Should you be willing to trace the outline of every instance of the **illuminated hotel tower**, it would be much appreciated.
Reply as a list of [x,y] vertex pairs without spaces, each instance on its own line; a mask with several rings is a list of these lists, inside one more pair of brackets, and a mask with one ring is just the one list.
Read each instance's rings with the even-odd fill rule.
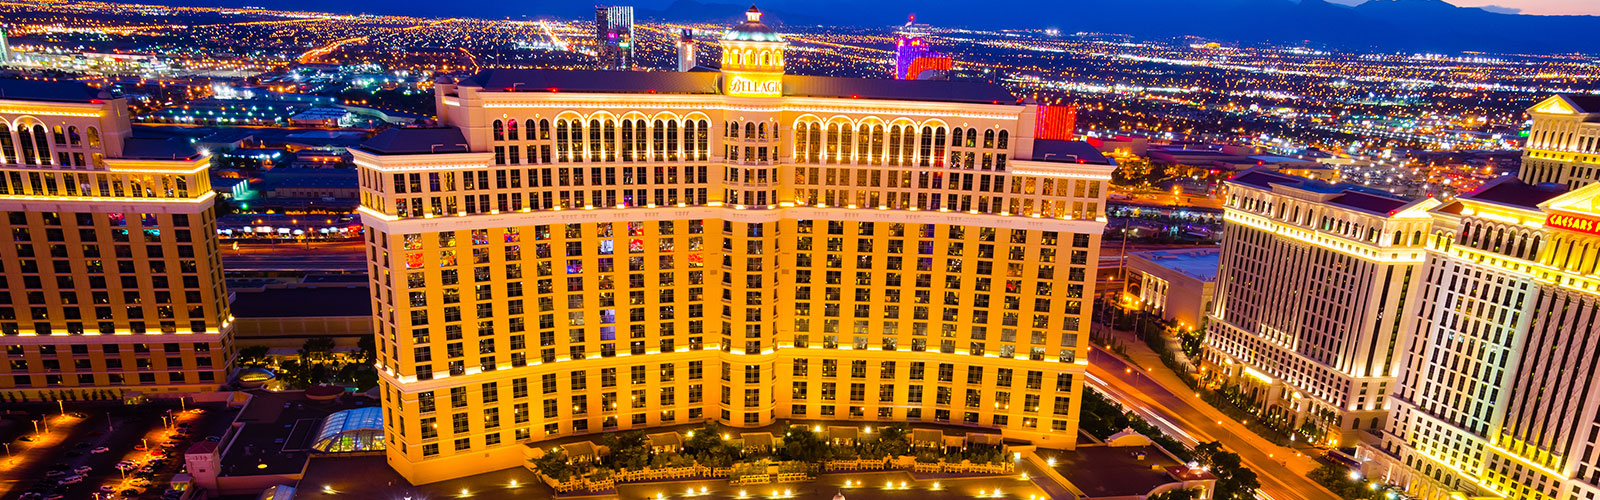
[[1264,410],[1265,416],[1318,442],[1350,446],[1362,431],[1381,427],[1399,364],[1397,342],[1407,322],[1404,312],[1423,264],[1423,242],[1430,220],[1426,211],[1439,203],[1433,199],[1406,201],[1381,192],[1348,185],[1332,185],[1257,168],[1243,172],[1228,182],[1223,246],[1215,309],[1211,314],[1205,341],[1207,369],[1240,388]]
[[1528,110],[1532,124],[1525,146],[1518,178],[1530,184],[1555,183],[1574,189],[1600,180],[1600,95],[1554,95]]
[[631,70],[634,62],[634,19],[632,6],[596,6],[596,26],[595,39],[598,62],[602,68],[617,70]]
[[893,79],[906,80],[939,79],[948,78],[952,67],[950,58],[932,50],[931,45],[922,37],[928,29],[928,25],[916,23],[914,14],[901,29],[896,41],[895,75]]
[[1088,313],[1111,164],[1086,144],[1032,139],[1034,110],[994,84],[811,77],[784,74],[784,41],[751,10],[747,20],[722,37],[722,72],[493,70],[435,87],[442,129],[390,129],[352,151],[362,184],[389,464],[415,484],[524,465],[526,454],[546,439],[709,421],[739,428],[789,421],[922,422],[969,426],[1054,448],[1073,447],[1086,355]]
[[4,284],[0,286],[0,345],[4,345],[8,362],[0,366],[0,397],[8,401],[52,399],[121,399],[129,390],[145,394],[214,391],[223,383],[230,358],[230,324],[216,243],[215,215],[207,171],[209,157],[178,143],[131,138],[127,104],[80,83],[3,79],[0,85],[0,224],[12,243],[0,248]]
[[1600,400],[1592,393],[1600,371],[1600,328],[1600,279],[1596,278],[1600,247],[1600,184],[1564,193],[1551,186],[1529,186],[1514,179],[1500,179],[1433,211],[1435,222],[1429,245],[1429,264],[1418,325],[1413,334],[1391,423],[1375,442],[1365,443],[1358,453],[1366,473],[1404,487],[1415,496],[1428,499],[1475,497],[1529,499],[1590,499],[1599,493]]

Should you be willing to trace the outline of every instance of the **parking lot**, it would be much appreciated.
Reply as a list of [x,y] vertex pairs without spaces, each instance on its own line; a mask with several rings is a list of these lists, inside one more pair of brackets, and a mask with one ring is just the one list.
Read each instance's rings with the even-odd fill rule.
[[176,401],[155,401],[134,406],[102,402],[8,404],[4,440],[10,453],[0,465],[0,500],[15,500],[132,498],[158,500],[167,495],[173,475],[182,471],[182,453],[193,442],[224,434],[236,411],[221,404],[181,404]]

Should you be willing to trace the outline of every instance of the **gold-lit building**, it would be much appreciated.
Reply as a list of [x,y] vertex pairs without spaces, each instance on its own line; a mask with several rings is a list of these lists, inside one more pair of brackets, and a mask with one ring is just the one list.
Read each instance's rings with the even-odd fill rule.
[[4,283],[0,287],[0,342],[6,349],[6,363],[0,367],[0,397],[7,401],[54,399],[113,399],[138,394],[185,393],[217,390],[227,375],[230,324],[216,243],[213,198],[207,175],[209,156],[177,142],[131,138],[126,102],[80,83],[0,79],[0,214],[0,224],[10,241],[0,249]]
[[752,13],[724,37],[721,72],[486,71],[464,81],[439,81],[436,90],[440,128],[388,130],[352,151],[361,176],[389,463],[416,484],[523,465],[527,447],[551,438],[710,421],[744,429],[805,420],[942,423],[984,429],[1054,448],[1072,448],[1086,362],[1086,331],[1111,164],[1086,144],[1033,138],[1037,108],[988,83],[872,80],[784,75],[784,41]]
[[1466,497],[1548,500],[1591,499],[1600,493],[1600,475],[1596,418],[1600,416],[1600,404],[1592,393],[1600,368],[1594,354],[1600,349],[1600,279],[1596,279],[1596,263],[1600,261],[1600,184],[1569,191],[1548,185],[1530,185],[1503,177],[1432,211],[1434,222],[1428,245],[1428,267],[1416,329],[1411,332],[1395,408],[1385,429],[1359,450],[1365,473],[1405,488],[1412,496],[1429,500]]
[[1561,184],[1574,189],[1600,180],[1600,96],[1573,94],[1549,97],[1528,110],[1532,123],[1525,145],[1518,178],[1529,184],[1548,183]]

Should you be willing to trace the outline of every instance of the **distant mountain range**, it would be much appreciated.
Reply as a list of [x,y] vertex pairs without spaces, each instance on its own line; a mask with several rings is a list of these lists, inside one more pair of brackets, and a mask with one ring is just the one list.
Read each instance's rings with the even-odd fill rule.
[[[1227,42],[1301,44],[1361,50],[1416,52],[1580,53],[1600,55],[1600,16],[1539,16],[1514,14],[1505,9],[1463,8],[1438,0],[1369,0],[1353,7],[1324,0],[1015,0],[995,1],[903,0],[755,0],[775,25],[891,26],[904,23],[907,15],[916,12],[920,21],[936,26],[986,28],[1059,28],[1064,34],[1077,32],[1122,33],[1151,41],[1191,35]],[[434,16],[592,19],[594,3],[636,5],[636,18],[644,20],[737,22],[750,4],[694,0],[606,0],[593,2],[555,1],[457,4],[417,0],[391,0],[384,2],[328,2],[324,0],[249,0],[250,4],[269,8]],[[177,5],[239,5],[226,0],[140,0]]]
[[[1190,35],[1232,42],[1318,45],[1363,50],[1436,52],[1463,51],[1600,54],[1600,16],[1535,16],[1454,6],[1441,0],[1370,0],[1353,7],[1321,0],[1018,0],[992,3],[982,2],[945,7],[934,1],[887,0],[846,4],[830,0],[768,0],[761,6],[777,24],[881,26],[903,23],[908,13],[917,12],[920,21],[939,26],[986,28],[1057,28],[1066,34],[1080,31],[1123,33],[1150,40]],[[676,0],[662,10],[639,10],[637,18],[681,21],[733,20],[748,6],[684,0]]]

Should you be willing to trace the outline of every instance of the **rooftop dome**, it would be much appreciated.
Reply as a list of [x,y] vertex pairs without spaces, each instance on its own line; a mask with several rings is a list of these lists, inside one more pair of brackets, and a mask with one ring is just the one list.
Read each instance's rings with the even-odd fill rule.
[[772,29],[761,21],[762,14],[753,4],[746,13],[746,21],[729,30],[723,35],[723,40],[780,42],[784,39]]

